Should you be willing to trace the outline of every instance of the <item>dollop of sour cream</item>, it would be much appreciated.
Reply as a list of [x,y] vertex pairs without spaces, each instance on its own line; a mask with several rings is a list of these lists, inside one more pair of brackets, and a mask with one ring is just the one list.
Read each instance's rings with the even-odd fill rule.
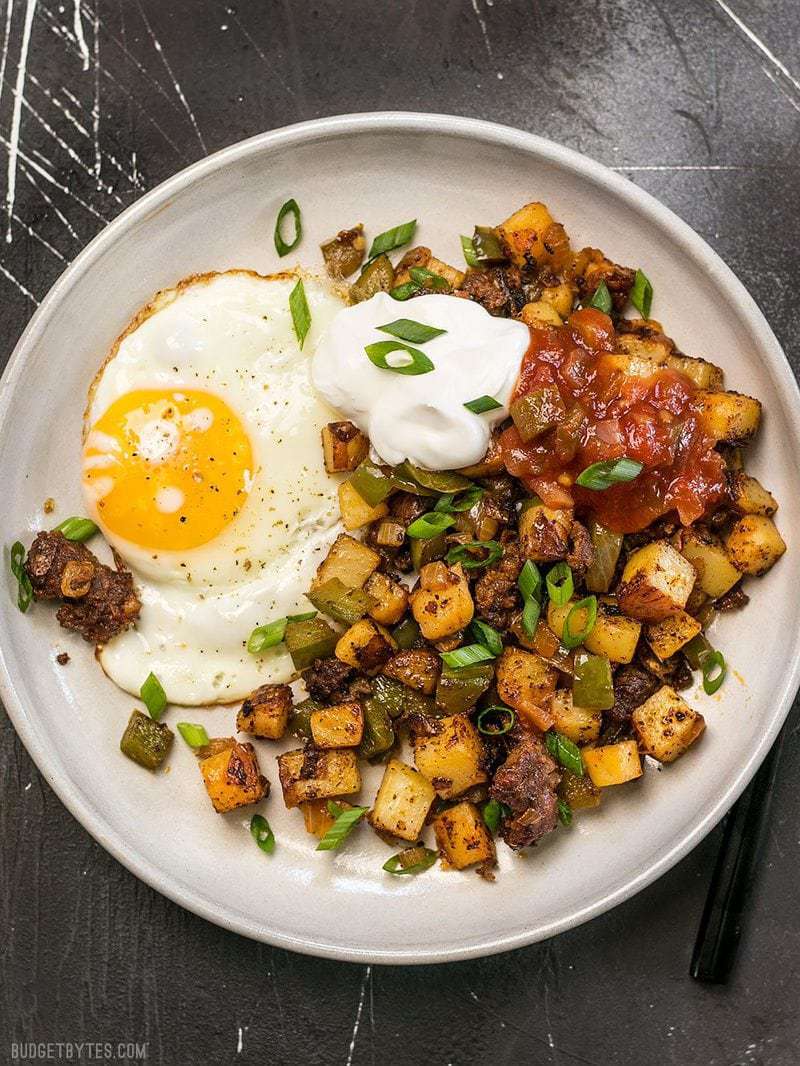
[[[462,298],[441,294],[426,295],[401,303],[383,292],[368,300],[339,311],[320,340],[313,359],[311,371],[313,385],[324,398],[369,437],[373,449],[383,461],[393,466],[405,460],[428,470],[450,470],[480,462],[487,450],[492,427],[508,416],[508,406],[530,338],[528,327],[517,321],[492,317],[481,305]],[[378,328],[403,318],[446,331],[423,344],[410,344],[429,358],[435,369],[420,375],[403,374],[375,366],[364,352],[367,345],[397,339]],[[482,396],[492,396],[502,407],[477,416],[463,405]],[[389,359],[404,357],[394,353]]]

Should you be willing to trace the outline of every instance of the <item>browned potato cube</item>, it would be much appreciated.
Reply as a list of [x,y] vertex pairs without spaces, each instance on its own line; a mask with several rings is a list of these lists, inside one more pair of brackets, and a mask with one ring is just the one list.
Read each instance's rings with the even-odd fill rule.
[[361,743],[364,727],[364,719],[362,705],[356,700],[321,708],[312,712],[310,716],[310,726],[315,746],[323,749],[356,747]]
[[[594,654],[606,656],[612,663],[630,663],[635,653],[641,630],[641,623],[618,612],[616,601],[611,597],[599,602],[596,623],[584,643],[586,650]],[[547,622],[550,629],[561,639],[566,618],[572,610],[576,601],[572,600],[562,606],[549,602],[547,610]],[[581,633],[586,625],[589,616],[585,610],[577,610],[570,623],[571,633]]]
[[662,661],[668,659],[702,631],[702,624],[685,611],[680,612],[647,627],[646,638],[655,655]]
[[636,741],[628,740],[600,747],[583,749],[582,754],[584,765],[593,785],[598,788],[602,788],[620,784],[640,777],[643,773]]
[[383,668],[383,674],[427,695],[431,695],[435,690],[441,667],[441,661],[440,656],[428,649],[409,649],[398,652]]
[[646,621],[660,621],[684,608],[695,581],[696,573],[694,566],[666,541],[656,541],[632,553],[625,566],[616,595],[620,609],[631,617]]
[[396,623],[403,617],[408,605],[408,593],[405,587],[381,573],[375,572],[370,577],[364,587],[365,591],[376,600],[376,604],[368,613],[376,621],[383,625],[392,625]]
[[705,727],[704,717],[695,711],[670,687],[665,685],[632,712],[632,724],[639,743],[640,751],[662,762],[672,762],[685,752],[703,731]]
[[767,572],[786,551],[786,545],[771,518],[762,515],[752,514],[741,517],[729,532],[726,541],[727,553],[736,569],[743,573],[759,576]]
[[370,576],[377,568],[381,561],[380,555],[364,544],[347,534],[340,534],[330,549],[325,559],[318,568],[312,586],[316,588],[335,578],[339,579],[347,588],[362,588]]
[[258,802],[269,794],[269,782],[260,772],[255,751],[251,743],[235,743],[233,746],[201,760],[199,765],[209,797],[215,810],[219,813],[224,813],[240,807]]
[[734,565],[727,552],[717,539],[710,534],[690,529],[681,534],[681,553],[690,562],[697,572],[697,584],[708,597],[715,599],[723,595],[740,580],[741,574]]
[[576,743],[583,744],[595,742],[599,737],[602,724],[602,711],[574,706],[572,692],[566,689],[562,689],[555,692],[550,698],[549,709],[553,719],[553,728]]
[[561,282],[554,285],[545,286],[542,290],[540,300],[551,305],[563,320],[572,312],[575,295],[574,287],[568,282]]
[[544,326],[563,326],[563,320],[561,316],[551,303],[543,300],[529,302],[524,305],[520,314],[522,321],[533,328]]
[[438,641],[465,628],[473,618],[474,606],[468,583],[460,563],[450,568],[441,562],[432,562],[421,567],[419,588],[411,595],[412,612],[424,637],[431,641]]
[[340,421],[327,424],[322,430],[322,439],[325,469],[330,474],[354,470],[367,455],[369,448],[369,441],[351,421]]
[[255,690],[243,703],[237,715],[237,730],[259,737],[277,740],[282,738],[286,730],[290,714],[293,708],[293,697],[291,688],[284,684],[266,684]]
[[364,500],[349,481],[343,481],[338,488],[339,505],[343,523],[346,530],[354,530],[370,524],[388,514],[388,506],[384,501],[373,507]]
[[488,778],[483,766],[484,748],[480,734],[466,715],[455,715],[437,720],[438,732],[431,735],[417,735],[414,739],[414,754],[417,768],[432,784],[439,796],[444,799],[455,797],[475,785],[484,783]]
[[669,356],[666,361],[666,366],[681,373],[690,378],[697,387],[704,390],[718,391],[722,389],[724,380],[723,372],[721,368],[702,359],[675,354]]
[[569,536],[573,521],[573,514],[572,510],[547,508],[542,504],[533,504],[521,512],[519,519],[519,530],[520,544],[525,557],[535,562],[544,562],[560,560],[565,557],[569,548]]
[[336,645],[335,654],[337,658],[351,666],[369,675],[377,674],[391,657],[397,646],[390,634],[383,627],[366,618],[358,621],[343,634]]
[[513,263],[518,266],[525,266],[527,256],[531,256],[538,264],[551,266],[558,270],[566,264],[570,255],[569,243],[562,225],[555,222],[547,207],[542,202],[534,202],[524,206],[515,212],[497,228]]
[[659,332],[621,332],[617,338],[617,349],[625,354],[643,359],[656,366],[665,365],[675,349],[671,340]]
[[318,752],[298,748],[278,756],[279,776],[286,807],[293,808],[302,802],[347,795],[358,792],[362,786],[357,754],[351,749],[334,749]]
[[506,647],[497,661],[496,670],[496,683],[498,695],[502,701],[522,714],[531,713],[532,709],[546,707],[555,688],[558,675],[556,669],[534,652],[512,647]]
[[731,482],[731,492],[733,505],[740,514],[754,514],[772,517],[777,510],[778,506],[776,501],[769,491],[763,487],[757,479],[740,471],[733,475]]
[[367,817],[375,830],[412,842],[419,840],[429,811],[436,796],[433,786],[421,773],[396,758],[388,762],[372,811]]
[[704,391],[696,393],[695,402],[700,411],[702,425],[706,432],[716,441],[734,444],[743,443],[751,439],[757,431],[760,423],[762,406],[759,400],[734,392],[716,392]]
[[461,288],[466,273],[440,260],[435,257],[431,256],[427,264],[427,269],[433,273],[445,279],[453,289]]
[[433,828],[440,854],[452,868],[460,870],[480,862],[495,862],[495,851],[494,842],[476,805],[465,801],[443,811],[433,822]]

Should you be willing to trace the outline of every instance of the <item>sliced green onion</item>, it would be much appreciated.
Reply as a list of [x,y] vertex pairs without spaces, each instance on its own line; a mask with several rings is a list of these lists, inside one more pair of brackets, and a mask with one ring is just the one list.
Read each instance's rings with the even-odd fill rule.
[[303,280],[299,279],[289,296],[289,305],[292,317],[294,331],[298,340],[301,351],[311,325],[311,316],[305,293]]
[[419,286],[412,282],[406,282],[389,290],[389,294],[394,300],[403,301],[407,300],[419,292]]
[[412,280],[421,288],[426,288],[441,291],[450,289],[451,285],[445,278],[423,267],[410,267],[409,274]]
[[281,643],[284,639],[288,618],[282,618],[253,629],[247,642],[247,650],[252,654],[259,654]]
[[383,232],[374,238],[369,254],[370,260],[381,254],[389,252],[406,244],[412,239],[416,228],[416,220],[412,220]]
[[167,705],[167,699],[164,689],[157,677],[151,672],[142,685],[140,689],[140,696],[146,707],[150,715],[154,720],[158,721]]
[[[516,714],[514,710],[505,706],[496,705],[486,708],[479,713],[476,720],[478,731],[485,735],[492,736],[500,736],[509,732],[514,726],[516,719]],[[501,719],[499,723],[492,724],[497,717]]]
[[447,332],[447,331],[408,319],[398,319],[385,325],[377,327],[381,331],[413,344],[421,344],[433,339]]
[[557,801],[558,817],[562,825],[568,827],[572,824],[573,816],[572,809],[568,803],[559,797]]
[[499,656],[503,650],[503,643],[502,638],[499,632],[482,620],[474,619],[471,625],[472,634],[477,642],[485,647],[495,656]]
[[475,414],[480,414],[501,408],[502,404],[492,396],[484,395],[475,399],[465,403],[463,406]]
[[461,647],[452,651],[440,653],[443,661],[450,668],[457,669],[492,660],[496,657],[485,647],[479,644],[474,644]]
[[318,612],[314,610],[305,613],[287,616],[286,621],[289,622],[300,622],[312,620],[317,617]]
[[715,650],[702,658],[701,667],[703,678],[703,687],[706,694],[711,695],[717,692],[725,680],[727,668],[723,654],[719,650]]
[[[496,541],[471,540],[456,545],[447,552],[446,559],[448,564],[460,563],[465,570],[481,569],[495,563],[502,557],[503,551],[502,546]],[[475,549],[484,549],[488,554],[483,558],[476,557],[474,553]]]
[[201,725],[185,722],[177,723],[177,728],[183,739],[190,747],[195,748],[203,747],[209,743],[209,738],[206,729]]
[[522,618],[522,623],[525,633],[530,637],[534,637],[541,613],[541,604],[535,599],[532,598],[524,603]]
[[484,822],[491,833],[496,834],[500,826],[502,819],[506,817],[511,813],[510,808],[506,805],[494,799],[490,799],[481,807],[481,812]]
[[602,461],[591,465],[582,471],[575,483],[584,488],[596,491],[603,491],[615,484],[632,481],[637,477],[643,468],[643,464],[635,460],[625,457],[614,460]]
[[[590,635],[596,624],[598,608],[596,596],[590,595],[575,603],[567,615],[564,622],[561,642],[565,647],[572,649],[578,647]],[[576,634],[572,632],[571,624],[574,617],[581,611],[586,611],[587,617],[586,622],[582,630]]]
[[328,811],[335,820],[333,824],[319,843],[316,850],[326,851],[336,849],[350,833],[370,808],[357,806],[349,809],[343,809],[336,803],[328,801]]
[[446,513],[459,513],[471,510],[484,495],[485,491],[481,486],[473,486],[461,494],[447,493],[438,500],[434,507],[434,511]]
[[438,857],[438,851],[425,847],[416,846],[405,849],[401,852],[389,858],[382,868],[386,872],[396,875],[415,875],[429,869],[436,861]]
[[653,296],[653,286],[645,274],[638,268],[635,275],[634,283],[630,295],[630,299],[633,304],[640,312],[643,318],[648,319],[650,314]]
[[525,632],[528,636],[533,637],[541,614],[542,584],[542,577],[537,565],[530,560],[526,560],[519,575],[517,584],[523,599],[522,625]]
[[95,522],[89,519],[80,517],[69,517],[57,526],[54,531],[60,531],[67,540],[75,542],[84,542],[89,539],[98,532],[98,527]]
[[[297,203],[292,197],[282,205],[277,216],[274,232],[274,243],[279,256],[282,257],[295,249],[300,242],[302,235],[301,213]],[[289,213],[293,216],[295,236],[291,243],[287,243],[283,238],[281,231],[283,221]]]
[[24,566],[26,551],[22,543],[18,541],[11,546],[10,553],[10,569],[18,584],[17,602],[19,610],[25,613],[28,609],[33,599],[33,591],[31,582]]
[[[436,369],[431,361],[423,352],[400,341],[386,341],[373,343],[365,347],[365,352],[372,363],[379,368],[401,374],[414,376],[428,373]],[[399,364],[388,362],[388,356],[395,352],[404,352],[404,361]]]
[[571,569],[566,563],[560,562],[551,568],[546,577],[546,585],[550,600],[557,606],[563,606],[570,600],[574,591],[574,583]]
[[475,256],[479,263],[494,263],[504,261],[508,258],[497,231],[494,227],[475,226],[472,244]]
[[567,769],[577,776],[583,776],[584,768],[580,751],[573,741],[557,731],[551,730],[545,734],[546,745],[551,755]]
[[606,314],[610,314],[612,307],[612,299],[609,290],[605,281],[601,281],[587,305],[588,306],[599,310]]
[[406,534],[413,539],[426,540],[437,536],[454,524],[455,520],[451,515],[433,511],[425,513],[414,521],[407,527]]
[[250,826],[250,832],[260,849],[267,854],[273,854],[275,847],[275,836],[266,818],[256,813],[251,819]]
[[461,235],[460,240],[465,261],[469,267],[476,267],[480,264],[475,251],[472,237]]

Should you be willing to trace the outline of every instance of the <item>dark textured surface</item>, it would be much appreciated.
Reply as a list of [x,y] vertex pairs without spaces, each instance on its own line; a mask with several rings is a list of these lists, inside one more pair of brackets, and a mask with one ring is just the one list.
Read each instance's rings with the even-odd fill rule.
[[[215,0],[85,0],[77,35],[73,0],[15,0],[0,100],[4,185],[14,129],[14,94],[27,14],[31,33],[20,119],[11,243],[0,243],[0,337],[7,357],[35,305],[82,246],[124,206],[193,159],[258,131],[321,115],[377,109],[446,111],[501,121],[551,137],[622,170],[685,218],[730,264],[760,303],[797,370],[800,311],[796,295],[800,240],[797,194],[800,122],[800,7],[795,0],[493,0],[345,0],[223,3]],[[733,982],[726,988],[698,987],[686,973],[720,830],[661,880],[614,912],[545,944],[482,961],[418,969],[367,968],[314,960],[248,942],[205,923],[155,894],[104,853],[60,805],[2,718],[0,1062],[11,1059],[11,1041],[130,1041],[146,1042],[149,1063],[495,1063],[698,1064],[793,1066],[800,1060],[800,1022],[796,1009],[800,962],[797,903],[800,746],[795,716],[790,722],[767,852]]]

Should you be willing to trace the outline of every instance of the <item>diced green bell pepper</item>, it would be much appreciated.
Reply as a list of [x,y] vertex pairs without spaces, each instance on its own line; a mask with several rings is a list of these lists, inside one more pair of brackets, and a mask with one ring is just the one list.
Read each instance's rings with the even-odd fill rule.
[[488,663],[480,663],[471,666],[454,668],[444,665],[438,680],[435,697],[436,705],[443,715],[452,715],[464,712],[473,707],[479,698],[491,685],[494,679],[494,667]]
[[573,691],[573,701],[576,706],[596,710],[608,710],[614,705],[614,691],[610,661],[606,656],[596,655],[581,651],[575,653],[574,666]]
[[338,641],[338,635],[327,622],[319,618],[309,620],[287,623],[284,640],[296,669],[301,670],[311,665],[315,659],[331,657]]
[[163,723],[158,722],[142,712],[134,709],[120,741],[120,749],[126,756],[147,769],[155,770],[162,764],[168,753],[174,738],[173,732]]
[[306,596],[319,611],[344,624],[351,625],[366,615],[378,601],[362,589],[348,587],[338,578],[334,577],[308,592]]

